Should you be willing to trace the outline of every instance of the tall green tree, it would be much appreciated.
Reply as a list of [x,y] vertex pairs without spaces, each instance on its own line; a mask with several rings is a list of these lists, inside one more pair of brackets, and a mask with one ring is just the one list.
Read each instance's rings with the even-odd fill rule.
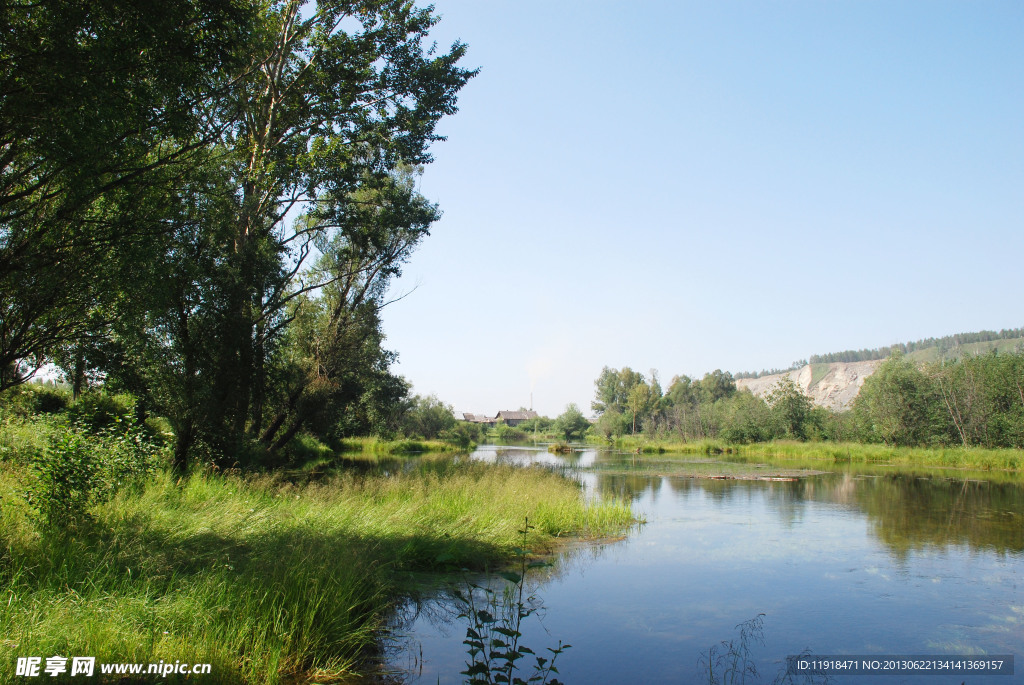
[[783,376],[768,393],[766,401],[771,410],[772,417],[779,428],[782,435],[789,438],[802,439],[807,438],[807,431],[813,405],[811,399],[801,391],[789,376]]
[[[414,192],[414,167],[430,162],[429,145],[440,138],[433,130],[440,118],[455,111],[456,94],[475,72],[458,66],[466,47],[457,42],[445,53],[424,42],[437,19],[431,11],[397,0],[309,4],[296,0],[267,4],[243,46],[228,86],[209,108],[208,130],[217,140],[205,148],[201,166],[177,188],[156,273],[168,275],[148,293],[153,298],[127,339],[141,340],[142,367],[161,377],[162,402],[178,428],[176,468],[186,469],[193,445],[204,443],[223,455],[250,453],[252,446],[275,453],[304,427],[323,420],[324,405],[351,407],[358,390],[399,386],[379,372],[388,357],[379,349],[379,310],[387,284],[438,215],[436,208]],[[301,323],[310,334],[306,341],[288,333]],[[161,372],[152,359],[170,361]],[[368,376],[357,373],[360,368],[377,369]]]
[[[256,398],[276,408],[276,414],[264,429],[262,405],[253,407],[250,429],[270,451],[280,451],[315,413],[323,413],[327,405],[336,414],[350,411],[358,401],[370,401],[363,394],[371,387],[395,387],[387,378],[387,366],[393,356],[383,351],[378,314],[390,282],[438,216],[437,208],[415,191],[415,173],[403,166],[382,185],[360,187],[348,197],[346,210],[331,207],[331,221],[345,221],[324,246],[324,252],[308,275],[309,282],[325,284],[311,296],[305,292],[293,301],[297,318],[306,325],[296,327],[287,348],[301,370],[286,382],[275,384],[281,391],[266,401],[262,392]],[[322,219],[317,214],[307,216],[307,225]]]
[[[401,0],[309,4],[295,0],[271,6],[251,45],[252,65],[223,108],[233,121],[222,141],[235,204],[223,257],[228,276],[217,352],[219,372],[214,380],[212,426],[230,445],[247,431],[255,435],[261,432],[268,348],[287,319],[289,302],[299,295],[351,280],[348,247],[368,245],[377,250],[369,263],[358,266],[366,292],[374,293],[374,275],[408,254],[402,246],[391,251],[392,236],[383,234],[403,220],[410,204],[388,201],[396,186],[391,174],[403,164],[427,164],[437,120],[455,111],[456,93],[475,72],[457,66],[466,49],[459,42],[440,55],[424,41],[437,20],[430,8],[421,9]],[[315,251],[325,252],[325,259],[340,245],[339,269],[302,270],[308,256]],[[359,221],[370,218],[379,223],[364,233]],[[303,211],[303,221],[288,221],[289,212]],[[366,201],[358,194],[368,187],[376,196]],[[369,202],[372,211],[362,212],[362,202]]]
[[864,439],[898,445],[916,445],[935,440],[942,441],[943,428],[948,425],[937,386],[917,366],[898,353],[879,366],[877,370],[866,379],[854,403],[854,408]]
[[553,426],[554,430],[564,437],[565,441],[581,440],[590,426],[589,421],[583,415],[576,404],[570,403],[560,415],[556,418]]
[[644,417],[650,409],[654,401],[654,397],[651,386],[645,382],[641,382],[634,385],[630,390],[626,399],[626,407],[631,417],[631,433],[635,435],[637,428],[637,419],[640,418],[642,430]]
[[59,348],[94,341],[113,316],[111,305],[123,288],[121,267],[137,256],[138,246],[165,227],[150,214],[154,186],[166,195],[189,164],[189,157],[208,143],[215,132],[206,122],[212,97],[223,90],[225,73],[236,70],[235,54],[251,28],[255,7],[239,0],[170,0],[156,4],[135,0],[112,3],[42,0],[32,3],[4,3],[0,8],[0,327],[0,390],[23,381]]
[[614,410],[620,413],[625,412],[629,394],[634,386],[645,381],[643,374],[626,367],[619,370],[603,366],[600,376],[595,381],[595,399],[591,404],[592,409],[599,414],[609,410]]

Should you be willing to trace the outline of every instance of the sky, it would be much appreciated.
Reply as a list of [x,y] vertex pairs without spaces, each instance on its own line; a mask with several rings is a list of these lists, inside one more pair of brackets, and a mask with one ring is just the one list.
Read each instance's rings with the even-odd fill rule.
[[674,375],[781,368],[813,354],[882,346],[952,333],[1024,327],[1024,2],[958,1],[572,2],[434,0],[441,20],[431,34],[442,50],[458,39],[469,46],[463,65],[481,69],[460,93],[458,113],[443,120],[419,189],[444,212],[391,290],[400,300],[384,308],[385,347],[399,353],[393,370],[407,378],[418,395],[434,394],[458,411],[489,414],[529,406],[553,418],[573,402],[589,415],[595,380],[604,366],[657,372],[664,388]]

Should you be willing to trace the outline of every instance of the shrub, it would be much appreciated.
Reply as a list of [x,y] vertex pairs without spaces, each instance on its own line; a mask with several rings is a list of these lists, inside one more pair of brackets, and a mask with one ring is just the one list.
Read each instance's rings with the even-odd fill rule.
[[481,432],[478,425],[474,424],[469,424],[462,422],[449,429],[442,430],[439,437],[442,440],[464,449],[467,449],[476,442],[479,442]]
[[174,432],[170,423],[166,418],[158,416],[150,416],[145,419],[144,424],[144,429],[146,434],[153,443],[160,446],[171,445],[174,441]]
[[6,390],[0,397],[0,410],[4,415],[26,417],[36,413],[56,413],[67,408],[69,401],[69,392],[60,388],[34,383],[28,383]]
[[495,435],[499,440],[508,441],[519,441],[528,439],[529,436],[523,431],[508,425],[503,422],[499,422],[495,429]]
[[31,460],[35,476],[28,489],[27,498],[43,522],[54,527],[63,527],[88,519],[88,509],[93,505],[109,500],[119,489],[153,473],[158,466],[160,454],[158,448],[144,438],[143,434],[135,429],[121,429],[122,423],[118,418],[112,427],[94,435],[87,434],[80,425],[58,431],[50,437],[48,446],[35,454]]
[[70,392],[55,387],[43,386],[32,388],[35,396],[35,411],[42,413],[56,413],[65,410],[68,406],[70,398]]
[[102,390],[83,394],[71,405],[70,412],[73,419],[77,422],[85,425],[95,431],[111,426],[120,421],[126,421],[132,418],[137,400],[129,394],[121,394],[111,395]]

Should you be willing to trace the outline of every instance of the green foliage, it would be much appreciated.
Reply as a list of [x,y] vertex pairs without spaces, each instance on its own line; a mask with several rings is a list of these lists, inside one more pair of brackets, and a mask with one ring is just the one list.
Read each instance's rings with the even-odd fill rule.
[[771,410],[773,420],[777,423],[781,436],[799,439],[805,438],[807,434],[807,425],[813,405],[810,398],[803,393],[787,375],[780,379],[768,394],[766,401]]
[[731,373],[717,369],[705,375],[703,379],[700,381],[698,390],[700,397],[700,401],[707,403],[713,403],[719,400],[732,396],[736,391],[736,385]]
[[988,354],[975,357],[967,356],[951,362],[944,362],[926,366],[925,372],[938,391],[942,407],[953,429],[954,438],[966,447],[973,445],[991,447],[1024,447],[1024,352],[1005,354],[994,351]]
[[451,406],[445,404],[434,395],[424,397],[417,395],[412,398],[412,405],[406,412],[401,422],[402,431],[405,435],[429,440],[439,438],[443,432],[455,430],[457,423]]
[[553,426],[554,420],[545,416],[537,416],[537,417],[525,420],[516,427],[525,433],[531,434],[535,433],[540,434],[544,434],[551,430]]
[[983,331],[972,333],[963,333],[937,338],[928,338],[908,343],[899,343],[889,346],[875,349],[849,350],[843,352],[821,355],[812,355],[810,359],[811,363],[850,362],[885,359],[894,354],[912,355],[915,360],[923,353],[934,350],[936,359],[927,359],[926,361],[942,360],[949,352],[965,348],[974,352],[983,352],[988,350],[970,349],[974,345],[990,342],[1018,341],[1012,344],[1017,345],[1024,337],[1024,328],[995,331]]
[[38,413],[58,413],[66,409],[70,401],[70,393],[66,390],[59,387],[50,386],[38,383],[28,383],[13,387],[0,394],[0,416],[16,416],[25,418]]
[[[527,546],[528,533],[532,528],[527,517],[521,530],[522,546],[514,550],[518,562],[516,571],[506,571],[499,574],[507,583],[500,593],[488,585],[468,583],[466,590],[457,590],[453,593],[462,606],[459,618],[467,620],[468,625],[464,642],[470,659],[465,670],[460,672],[471,685],[489,685],[499,683],[511,685],[526,685],[533,683],[559,685],[560,681],[550,676],[558,673],[555,663],[557,657],[572,646],[560,642],[556,648],[547,648],[550,656],[539,656],[531,647],[521,644],[523,620],[537,612],[541,606],[535,595],[524,596],[527,573],[531,569],[547,565],[546,562],[530,562]],[[518,662],[528,656],[533,658],[532,674],[523,680]]]
[[494,429],[493,434],[496,439],[502,441],[512,442],[528,440],[530,436],[525,431],[518,427],[510,426],[500,419]]
[[89,508],[110,499],[120,488],[140,481],[153,473],[159,464],[159,449],[149,442],[141,431],[124,426],[119,418],[114,418],[109,426],[94,434],[86,432],[86,426],[82,425],[54,432],[47,448],[36,453],[31,463],[36,475],[28,487],[27,500],[36,510],[42,521],[54,528],[61,528],[90,519]]
[[607,440],[625,435],[630,433],[630,419],[615,408],[605,410],[599,417],[595,426],[596,432]]
[[469,449],[477,443],[481,442],[483,438],[483,432],[482,427],[478,424],[463,422],[457,422],[453,427],[442,430],[438,435],[441,440],[456,446],[462,449]]
[[[5,8],[4,98],[0,115],[8,140],[0,173],[0,390],[23,382],[31,366],[55,358],[77,383],[90,372],[141,400],[140,421],[150,410],[167,417],[175,430],[175,466],[181,473],[199,457],[213,457],[221,466],[281,464],[285,446],[304,430],[324,441],[357,434],[395,435],[409,385],[387,371],[395,356],[382,348],[379,311],[389,284],[440,214],[415,188],[441,118],[455,112],[457,93],[475,72],[458,66],[467,48],[457,41],[444,51],[427,39],[438,20],[432,9],[400,1],[340,3],[170,0],[155,10],[140,2],[109,6],[58,1],[32,9]],[[85,415],[99,417],[102,407],[83,407]]]
[[93,431],[97,431],[117,424],[126,423],[134,419],[137,400],[132,396],[124,393],[113,395],[101,390],[84,393],[70,406],[69,414],[74,421],[87,427]]
[[884,363],[866,380],[855,401],[853,410],[861,427],[862,436],[870,441],[877,441],[895,445],[916,445],[932,442],[945,443],[948,439],[948,430],[943,430],[943,424],[949,424],[941,410],[941,399],[936,386],[917,366],[900,355],[896,355]]
[[556,418],[553,425],[553,429],[567,441],[581,440],[590,427],[590,423],[575,404],[573,403],[567,405],[563,413]]
[[630,392],[635,385],[645,382],[644,375],[627,367],[620,370],[604,367],[595,383],[596,390],[595,399],[591,405],[592,409],[599,414],[609,410],[613,410],[624,413]]
[[727,413],[723,427],[720,432],[720,438],[729,443],[740,444],[767,441],[775,436],[774,430],[777,423],[772,410],[764,400],[756,397],[748,391],[735,393],[733,400],[727,403]]
[[100,466],[92,447],[80,433],[68,431],[52,441],[48,449],[40,454],[33,465],[36,471],[36,480],[30,487],[27,500],[38,512],[43,521],[54,527],[62,527],[84,518],[88,507],[102,497],[98,487],[101,483]]
[[137,293],[138,283],[121,280],[141,244],[148,244],[155,231],[150,199],[174,194],[169,178],[180,178],[202,138],[200,121],[209,115],[211,92],[220,86],[252,24],[254,5],[228,0],[171,0],[155,5],[137,0],[115,3],[83,3],[70,0],[54,0],[29,6],[7,3],[0,5],[4,59],[0,68],[0,127],[4,132],[4,152],[0,167],[0,367],[0,391],[24,381],[27,375],[18,371],[19,360],[34,368],[63,347],[89,340],[113,318],[109,309],[127,292]]
[[651,386],[642,381],[633,385],[626,397],[625,408],[631,418],[631,433],[635,434],[638,427],[638,416],[639,418],[639,426],[642,431],[644,418],[651,410],[656,399],[653,394]]
[[300,465],[321,460],[332,457],[335,453],[332,449],[308,433],[302,433],[295,438],[288,446],[287,451],[289,462]]

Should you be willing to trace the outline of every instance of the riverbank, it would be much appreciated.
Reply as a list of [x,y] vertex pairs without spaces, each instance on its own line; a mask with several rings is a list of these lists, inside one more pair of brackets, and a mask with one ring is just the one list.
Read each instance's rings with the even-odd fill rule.
[[439,440],[408,439],[384,440],[373,437],[364,437],[360,438],[346,438],[340,441],[339,450],[345,453],[359,453],[379,455],[394,455],[413,454],[427,452],[443,452],[450,453],[471,451],[476,447],[475,443],[469,442],[464,444],[460,444]]
[[769,461],[820,461],[830,463],[841,462],[990,470],[1024,471],[1024,450],[951,447],[932,448],[898,447],[879,444],[783,441],[738,445],[712,440],[681,442],[654,440],[628,436],[615,440],[612,446],[616,449],[650,454],[667,453],[725,455],[730,459]]
[[[12,656],[81,655],[103,662],[170,663],[209,663],[217,683],[333,681],[358,672],[374,655],[377,633],[397,600],[412,588],[418,575],[498,565],[512,558],[523,539],[517,534],[526,516],[533,527],[528,545],[540,549],[552,546],[558,537],[610,534],[630,524],[628,504],[585,502],[578,485],[550,471],[470,462],[433,462],[394,476],[359,476],[343,473],[301,486],[275,475],[200,474],[180,482],[161,472],[141,486],[89,510],[93,520],[62,531],[48,529],[36,519],[21,495],[32,475],[29,468],[8,460],[0,462],[2,510],[0,581],[0,633]],[[15,682],[13,662],[0,673],[0,682]]]

